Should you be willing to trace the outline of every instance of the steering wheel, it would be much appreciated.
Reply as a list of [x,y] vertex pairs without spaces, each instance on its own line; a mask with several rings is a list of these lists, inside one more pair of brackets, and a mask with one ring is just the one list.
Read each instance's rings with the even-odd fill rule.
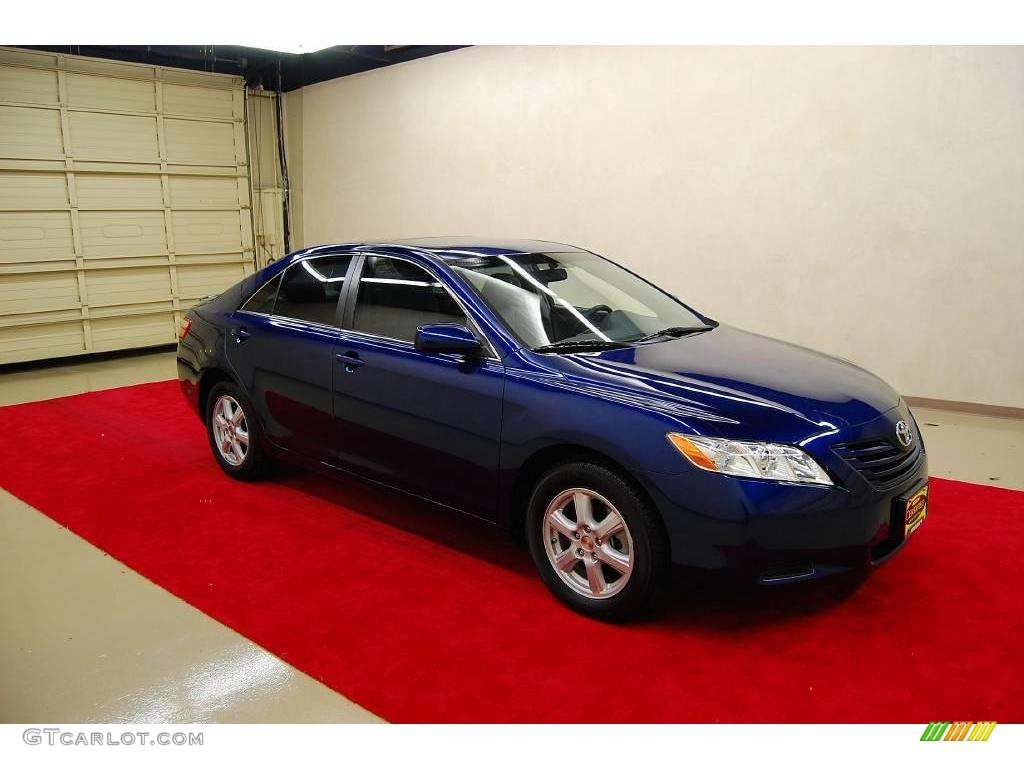
[[[611,307],[605,304],[597,304],[584,312],[584,317],[588,320],[593,320],[598,321],[602,319],[613,312]],[[599,313],[602,317],[598,318]]]

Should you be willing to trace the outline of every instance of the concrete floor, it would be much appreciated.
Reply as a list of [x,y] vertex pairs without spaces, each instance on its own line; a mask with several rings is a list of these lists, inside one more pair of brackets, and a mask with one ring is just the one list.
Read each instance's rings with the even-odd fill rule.
[[[379,718],[330,689],[131,570],[8,493],[0,489],[0,684],[0,722],[66,723],[87,722],[316,722],[381,722]],[[0,374],[0,405],[51,398],[94,390],[168,379],[177,376],[173,351],[77,363]]]
[[[132,571],[14,497],[0,489],[0,673],[0,722],[378,722],[378,718]],[[1024,421],[919,408],[914,410],[928,446],[931,470],[935,476],[1024,490]],[[43,399],[175,377],[174,353],[162,351],[109,359],[81,361],[0,373],[0,405]]]

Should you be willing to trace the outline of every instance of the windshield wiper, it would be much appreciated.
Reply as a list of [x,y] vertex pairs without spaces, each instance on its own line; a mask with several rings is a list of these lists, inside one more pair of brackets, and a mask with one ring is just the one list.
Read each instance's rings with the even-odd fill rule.
[[678,338],[711,330],[714,326],[708,325],[706,326],[684,327],[678,326],[665,328],[632,341],[638,343],[650,341],[660,338]]
[[532,351],[542,353],[575,352],[596,351],[612,349],[626,348],[632,345],[624,342],[607,340],[593,339],[591,340],[574,340],[558,342],[550,344],[532,348]]

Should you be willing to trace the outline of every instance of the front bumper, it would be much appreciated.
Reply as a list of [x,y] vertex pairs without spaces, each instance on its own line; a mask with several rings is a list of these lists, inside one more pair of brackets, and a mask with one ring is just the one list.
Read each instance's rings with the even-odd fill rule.
[[[928,478],[927,457],[922,443],[915,448],[920,454],[899,477],[881,488],[836,454],[835,446],[894,434],[895,423],[901,419],[912,421],[904,405],[867,423],[832,436],[823,447],[806,448],[832,476],[835,486],[826,487],[729,477],[697,469],[670,475],[646,472],[640,478],[661,512],[669,535],[673,562],[678,565],[736,570],[766,584],[815,578],[883,562],[904,544],[903,501],[923,486]],[[914,425],[915,440],[920,441],[920,434]]]

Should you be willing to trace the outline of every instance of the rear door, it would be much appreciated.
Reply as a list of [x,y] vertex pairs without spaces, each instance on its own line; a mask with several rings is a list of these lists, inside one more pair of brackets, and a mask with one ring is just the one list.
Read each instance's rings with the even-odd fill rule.
[[339,301],[344,284],[354,260],[352,254],[318,255],[295,262],[254,294],[231,318],[231,326],[227,338],[227,357],[257,410],[266,437],[277,446],[323,463],[333,464],[332,404],[333,350],[340,338]]
[[341,466],[455,508],[492,520],[495,510],[504,377],[504,366],[489,349],[478,359],[458,355],[420,353],[413,344],[417,326],[431,323],[454,322],[473,327],[472,321],[438,276],[412,261],[389,256],[366,255],[351,288],[346,324],[335,347],[334,412],[337,426],[337,452]]

